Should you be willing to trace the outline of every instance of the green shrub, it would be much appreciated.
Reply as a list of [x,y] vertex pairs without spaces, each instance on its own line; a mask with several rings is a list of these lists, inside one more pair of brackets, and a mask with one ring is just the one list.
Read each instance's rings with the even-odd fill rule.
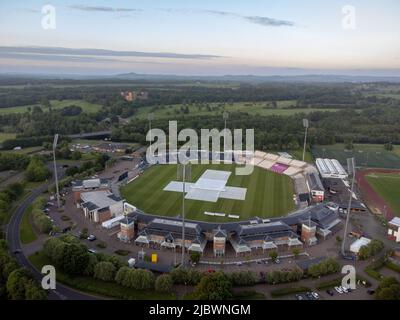
[[163,275],[158,276],[155,283],[155,290],[159,292],[166,292],[164,293],[171,292],[171,291],[173,287],[173,281],[171,276],[167,274],[163,274]]

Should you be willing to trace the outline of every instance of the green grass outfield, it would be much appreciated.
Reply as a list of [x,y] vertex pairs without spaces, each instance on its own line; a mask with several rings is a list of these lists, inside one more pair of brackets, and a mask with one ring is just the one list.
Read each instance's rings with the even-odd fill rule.
[[385,150],[383,145],[373,144],[354,144],[354,150],[345,150],[345,144],[335,144],[333,145],[318,145],[313,147],[312,153],[315,158],[323,157],[336,159],[343,165],[347,166],[346,158],[355,157],[357,167],[383,168],[396,169],[400,169],[400,157],[399,146],[394,146],[394,151],[389,151]]
[[[292,181],[288,176],[278,174],[256,167],[251,175],[245,176],[236,176],[234,170],[236,166],[232,164],[215,164],[203,165],[192,165],[192,177],[191,182],[195,182],[206,169],[220,170],[232,172],[226,185],[247,188],[246,199],[242,200],[219,199],[216,203],[196,200],[185,200],[186,218],[196,220],[219,222],[236,221],[232,218],[208,216],[204,214],[205,211],[240,215],[240,221],[253,216],[266,217],[275,217],[285,215],[294,209],[294,203],[293,199],[294,189]],[[155,165],[148,169],[138,178],[121,189],[122,196],[131,204],[148,213],[169,216],[177,216],[181,214],[182,194],[177,192],[163,191],[163,189],[170,181],[177,180],[177,165]]]
[[400,174],[373,173],[368,175],[365,177],[368,182],[372,187],[389,205],[393,211],[396,216],[400,216]]
[[[101,109],[101,105],[97,104],[90,103],[86,101],[82,100],[71,100],[68,99],[64,100],[51,100],[50,102],[53,109],[61,109],[67,106],[74,105],[82,107],[83,112],[91,113],[95,113]],[[29,107],[40,106],[45,113],[48,108],[43,106],[39,103],[36,104],[28,105],[11,107],[5,108],[0,108],[0,114],[21,113],[27,112]]]

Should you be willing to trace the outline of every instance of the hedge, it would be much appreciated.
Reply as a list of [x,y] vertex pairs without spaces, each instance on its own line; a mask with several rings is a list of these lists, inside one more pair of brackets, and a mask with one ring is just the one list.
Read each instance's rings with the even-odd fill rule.
[[278,297],[284,296],[286,295],[299,293],[311,291],[311,289],[307,287],[287,287],[289,288],[284,288],[278,289],[271,291],[271,296],[275,298]]

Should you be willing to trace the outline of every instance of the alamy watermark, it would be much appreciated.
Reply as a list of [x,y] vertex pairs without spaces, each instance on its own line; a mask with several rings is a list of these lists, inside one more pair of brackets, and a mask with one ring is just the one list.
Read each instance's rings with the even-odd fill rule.
[[[235,170],[236,175],[250,175],[254,169],[253,154],[254,156],[254,129],[246,129],[244,137],[242,129],[235,129],[232,131],[229,129],[224,129],[220,131],[217,129],[200,129],[200,138],[196,130],[188,128],[181,130],[178,134],[178,128],[177,121],[169,121],[168,140],[167,135],[163,130],[156,128],[147,131],[146,140],[152,144],[147,148],[146,157],[147,162],[151,164],[162,163],[174,164],[179,163],[184,164],[189,162],[205,164],[222,162],[227,163],[235,162],[244,166],[238,166]],[[223,141],[223,150],[221,150],[221,138]],[[178,148],[179,142],[184,143]]]
[[54,6],[47,4],[42,7],[41,12],[43,16],[41,20],[41,25],[44,30],[52,30],[56,29],[56,10]]
[[50,265],[44,265],[41,270],[41,273],[44,274],[43,279],[42,277],[41,285],[44,290],[48,290],[50,289],[55,290],[56,288],[56,270],[54,266]]

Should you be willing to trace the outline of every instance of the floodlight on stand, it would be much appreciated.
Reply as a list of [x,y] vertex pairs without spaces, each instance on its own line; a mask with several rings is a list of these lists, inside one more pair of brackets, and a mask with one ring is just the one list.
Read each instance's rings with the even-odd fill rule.
[[355,159],[353,158],[348,158],[347,161],[347,167],[349,175],[349,179],[351,176],[351,185],[349,199],[347,210],[347,214],[346,219],[344,233],[341,250],[342,255],[344,256],[345,254],[345,246],[347,235],[348,226],[351,209],[352,200],[354,187],[355,175]]
[[59,135],[57,134],[55,134],[53,142],[53,158],[54,172],[56,189],[56,193],[57,205],[59,209],[60,207],[60,198],[59,194],[58,177],[56,161],[56,151]]
[[306,160],[305,159],[306,143],[307,139],[307,135],[309,124],[309,123],[308,119],[303,119],[303,125],[305,128],[305,135],[304,139],[303,154],[302,161]]

